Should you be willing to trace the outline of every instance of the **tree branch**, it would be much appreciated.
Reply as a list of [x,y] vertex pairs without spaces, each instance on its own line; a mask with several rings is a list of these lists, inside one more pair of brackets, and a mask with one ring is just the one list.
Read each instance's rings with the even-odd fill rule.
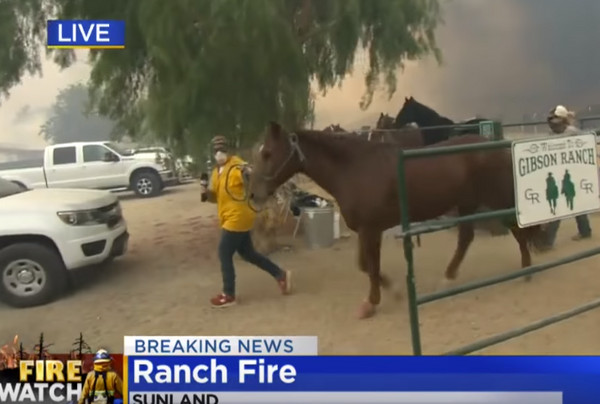
[[300,38],[300,44],[304,44],[316,36],[317,36],[324,33],[334,27],[339,21],[340,20],[335,20],[333,21],[328,23],[317,27],[310,32]]

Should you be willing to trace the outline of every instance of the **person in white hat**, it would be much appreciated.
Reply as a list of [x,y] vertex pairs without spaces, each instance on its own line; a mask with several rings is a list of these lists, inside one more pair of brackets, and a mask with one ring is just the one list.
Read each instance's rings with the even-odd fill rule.
[[[547,120],[549,126],[551,130],[552,134],[563,135],[577,135],[583,133],[575,126],[575,114],[562,105],[558,105],[550,111]],[[592,233],[588,216],[586,215],[580,215],[575,217],[578,230],[578,234],[573,237],[573,240],[578,240],[590,238]],[[558,230],[560,225],[560,221],[555,221],[547,224],[546,229],[546,243],[541,249],[548,250],[553,248]]]
[[575,122],[575,114],[562,105],[558,105],[550,111],[547,120],[549,126],[553,134],[570,135],[576,135],[581,134],[581,131],[576,127]]

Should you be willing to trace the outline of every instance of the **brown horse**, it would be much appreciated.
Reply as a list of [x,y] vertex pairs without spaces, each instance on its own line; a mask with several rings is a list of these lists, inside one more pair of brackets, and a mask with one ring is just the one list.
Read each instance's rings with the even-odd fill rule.
[[394,118],[386,114],[381,113],[376,124],[376,129],[366,133],[363,137],[370,141],[395,143],[406,148],[419,148],[425,146],[424,138],[422,133],[416,125],[407,125],[401,128],[394,128]]
[[[329,135],[325,137],[322,132],[304,130],[288,133],[277,123],[271,122],[264,141],[257,156],[250,182],[250,198],[260,207],[281,185],[296,173],[303,172],[334,197],[349,228],[358,233],[359,264],[362,271],[368,274],[370,282],[368,299],[361,305],[359,316],[365,318],[373,315],[381,299],[380,287],[389,287],[390,281],[380,274],[380,253],[383,231],[400,224],[400,215],[397,170],[398,154],[402,147],[383,143],[362,141],[354,137]],[[460,215],[470,215],[483,205],[495,210],[514,207],[514,190],[511,155],[508,150],[490,150],[407,160],[406,177],[411,222],[435,219],[457,206]],[[460,223],[457,248],[444,276],[449,280],[457,277],[459,267],[474,236],[473,223]],[[515,223],[511,230],[518,243],[523,267],[531,265],[529,246],[538,240],[540,227],[518,228]],[[433,147],[480,143],[488,140],[477,135],[465,135],[442,142]]]
[[[390,130],[393,129],[397,129],[395,123],[395,118],[387,114],[381,113],[376,124],[376,129],[386,129]],[[419,128],[418,122],[410,122],[400,127],[400,129],[405,128]]]
[[394,129],[394,124],[395,118],[387,114],[381,113],[376,124],[376,128],[379,129]]

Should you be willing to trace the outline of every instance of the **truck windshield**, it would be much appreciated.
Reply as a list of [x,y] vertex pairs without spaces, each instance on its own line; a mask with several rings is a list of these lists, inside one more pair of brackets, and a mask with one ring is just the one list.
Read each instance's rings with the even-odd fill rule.
[[106,142],[108,143],[104,143],[107,147],[111,149],[117,153],[122,156],[127,156],[132,154],[131,152],[127,150],[122,148],[114,143],[110,142]]
[[23,192],[27,191],[29,190],[12,182],[4,179],[0,177],[0,198],[4,198],[5,197]]

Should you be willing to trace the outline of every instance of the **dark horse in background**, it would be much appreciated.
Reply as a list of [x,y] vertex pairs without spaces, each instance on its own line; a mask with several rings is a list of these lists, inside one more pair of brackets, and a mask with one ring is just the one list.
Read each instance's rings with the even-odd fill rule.
[[[395,120],[388,115],[382,114],[379,119],[378,124],[386,125],[390,128],[403,127],[406,125],[417,124],[423,134],[423,141],[425,145],[432,145],[446,140],[454,136],[460,136],[468,134],[475,134],[479,133],[478,129],[472,127],[454,128],[457,123],[446,117],[441,115],[431,108],[421,103],[412,97],[405,97],[405,101]],[[492,219],[488,220],[480,221],[475,224],[476,228],[487,231],[492,235],[505,235],[508,231],[499,220]],[[488,120],[484,118],[475,118],[458,123],[461,125],[476,125],[480,122]],[[487,211],[490,209],[482,208],[477,211]],[[448,213],[452,215],[457,213],[453,211]]]
[[[326,134],[321,131],[300,130],[288,132],[275,122],[271,122],[264,141],[256,157],[249,187],[250,198],[259,207],[284,183],[296,173],[303,173],[334,197],[349,228],[358,233],[359,268],[369,276],[370,285],[368,298],[360,307],[359,318],[371,317],[381,299],[381,287],[390,287],[390,280],[380,273],[380,256],[383,231],[398,225],[401,218],[397,172],[398,154],[404,148],[396,144],[364,141],[354,136]],[[515,206],[512,159],[510,150],[502,149],[476,152],[470,152],[408,160],[406,164],[407,194],[410,218],[413,222],[431,220],[456,207],[461,216],[472,214],[483,205],[495,210],[510,208]],[[458,244],[444,276],[448,279],[456,279],[460,265],[474,237],[473,223],[459,223],[458,228]],[[522,268],[531,265],[530,246],[536,247],[541,226],[519,228],[514,219],[509,227],[519,246]],[[481,143],[489,140],[477,135],[466,135],[452,138],[431,147]]]
[[[401,109],[392,124],[388,115],[386,119],[380,118],[381,123],[387,125],[387,129],[400,128],[415,122],[423,133],[425,145],[429,145],[444,141],[455,135],[473,134],[478,133],[478,129],[470,128],[456,128],[450,127],[457,124],[464,125],[475,125],[480,122],[488,120],[484,118],[474,118],[463,122],[457,123],[446,117],[441,115],[431,108],[419,102],[412,97],[405,97],[405,101]],[[429,127],[443,126],[439,128],[431,128]]]

